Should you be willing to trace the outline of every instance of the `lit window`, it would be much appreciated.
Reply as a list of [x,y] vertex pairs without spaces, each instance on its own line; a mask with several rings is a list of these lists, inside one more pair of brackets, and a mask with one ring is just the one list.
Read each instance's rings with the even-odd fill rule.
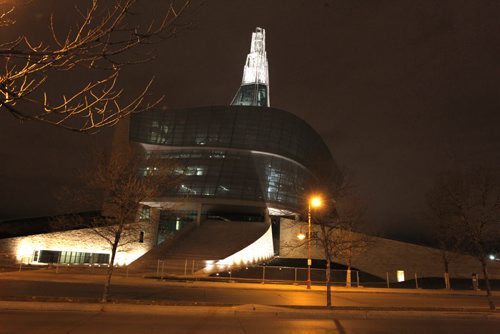
[[211,196],[215,195],[215,189],[213,188],[206,188],[203,193],[203,195],[207,196]]
[[398,282],[402,282],[405,281],[405,274],[403,270],[397,270],[396,275],[397,273],[397,280]]
[[196,144],[201,145],[205,145],[207,140],[206,136],[207,135],[203,133],[199,133],[199,135],[198,133],[195,140],[196,142]]
[[213,151],[209,156],[209,158],[223,158],[221,159],[225,158],[225,155],[223,151]]
[[179,192],[184,193],[191,193],[195,195],[197,195],[197,191],[196,190],[189,187],[183,184],[181,184],[179,191]]
[[187,166],[184,172],[185,175],[195,175],[200,176],[205,174],[205,167],[193,166]]
[[139,219],[142,220],[149,220],[150,218],[150,207],[145,206],[143,207],[142,207],[139,213]]

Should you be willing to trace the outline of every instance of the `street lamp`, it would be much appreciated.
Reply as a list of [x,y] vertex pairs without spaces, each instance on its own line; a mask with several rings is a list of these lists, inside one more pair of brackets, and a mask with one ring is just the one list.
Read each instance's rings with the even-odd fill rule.
[[321,207],[322,203],[321,197],[317,196],[313,196],[309,199],[308,204],[308,223],[307,246],[307,289],[311,289],[311,262],[312,264],[311,257],[310,248],[312,247],[310,246],[311,240],[311,207],[314,208]]

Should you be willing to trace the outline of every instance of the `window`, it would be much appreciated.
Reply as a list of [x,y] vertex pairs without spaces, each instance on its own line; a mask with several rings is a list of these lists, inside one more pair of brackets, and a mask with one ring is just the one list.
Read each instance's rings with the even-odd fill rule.
[[225,157],[225,155],[224,151],[212,151],[209,156],[209,158],[222,159],[226,158]]
[[150,219],[151,209],[150,207],[145,206],[143,207],[142,207],[139,213],[139,219],[142,220],[148,220]]
[[39,262],[46,263],[58,263],[61,253],[60,251],[56,251],[42,250],[40,253]]
[[95,255],[97,255],[97,263],[109,263],[110,259],[110,255],[108,254],[102,254],[100,253]]
[[405,280],[405,275],[404,270],[397,270],[396,273],[397,277],[397,281],[400,282],[406,281]]
[[33,259],[39,263],[59,263],[79,265],[86,264],[109,264],[110,254],[81,252],[65,251],[42,250],[35,252],[36,256],[37,257]]
[[205,167],[197,166],[189,166],[185,168],[184,175],[193,175],[200,176],[205,174]]

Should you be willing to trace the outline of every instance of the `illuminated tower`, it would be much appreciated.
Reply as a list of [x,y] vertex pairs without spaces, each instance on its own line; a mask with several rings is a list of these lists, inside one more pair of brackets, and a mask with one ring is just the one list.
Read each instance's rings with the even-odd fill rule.
[[255,32],[252,33],[251,50],[247,57],[243,73],[242,83],[231,103],[232,105],[255,106],[270,107],[269,88],[269,81],[268,64],[265,47],[265,29],[257,27]]

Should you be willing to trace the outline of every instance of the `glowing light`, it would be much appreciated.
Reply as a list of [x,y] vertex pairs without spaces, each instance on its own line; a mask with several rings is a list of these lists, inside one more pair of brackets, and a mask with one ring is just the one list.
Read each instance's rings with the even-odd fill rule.
[[309,202],[311,206],[311,207],[316,208],[321,206],[322,205],[322,201],[321,197],[317,196],[312,196],[314,197],[311,197]]
[[30,262],[35,250],[35,248],[32,242],[31,243],[29,239],[22,239],[18,244],[16,250],[16,260],[19,262],[28,263]]
[[397,270],[397,280],[398,282],[402,282],[405,281],[405,274],[403,270]]
[[256,32],[252,33],[251,49],[244,67],[244,71],[242,81],[242,85],[247,84],[268,84],[269,80],[268,68],[268,64],[267,57],[265,49],[265,29],[260,28],[256,28]]
[[495,260],[496,257],[494,256],[496,255],[490,254],[489,257],[490,260]]
[[301,233],[298,234],[297,237],[299,240],[303,240],[307,237],[306,236],[305,234],[301,232]]

